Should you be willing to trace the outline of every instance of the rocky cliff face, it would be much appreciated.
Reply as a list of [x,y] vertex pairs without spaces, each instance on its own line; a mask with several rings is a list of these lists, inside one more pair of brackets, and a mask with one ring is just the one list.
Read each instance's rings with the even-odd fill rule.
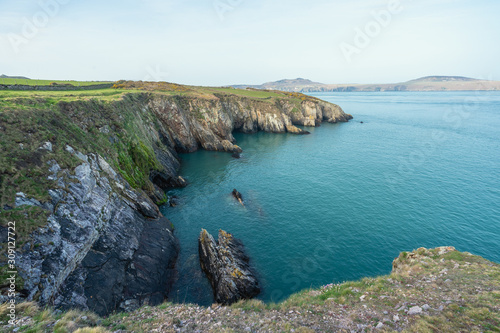
[[191,99],[167,98],[157,95],[152,98],[148,104],[148,108],[154,113],[165,127],[163,134],[170,146],[181,152],[191,152],[201,148],[205,149],[232,152],[241,152],[241,148],[235,145],[232,132],[236,130],[246,133],[254,133],[260,131],[275,133],[284,133],[307,134],[308,132],[298,128],[294,125],[311,126],[318,126],[324,121],[332,123],[339,122],[346,122],[352,118],[350,114],[345,114],[339,106],[318,100],[304,101],[298,106],[286,99],[278,100],[273,103],[234,96],[215,96],[210,99]]
[[214,295],[215,301],[222,304],[231,304],[243,299],[248,299],[257,296],[260,292],[260,287],[256,277],[249,265],[249,257],[245,254],[243,244],[232,235],[220,229],[217,242],[204,228],[199,235],[199,248],[200,264],[202,269],[206,274],[211,283]]
[[174,276],[173,270],[178,251],[178,245],[173,235],[170,222],[162,216],[155,204],[144,194],[131,188],[127,182],[111,168],[100,155],[84,155],[67,146],[68,151],[79,156],[83,162],[74,170],[74,174],[60,168],[56,161],[51,161],[50,176],[58,183],[58,188],[49,191],[52,200],[43,204],[34,199],[26,198],[23,193],[18,193],[15,206],[32,205],[42,206],[50,212],[47,225],[33,234],[31,242],[24,245],[24,251],[19,254],[18,269],[25,282],[24,287],[28,292],[28,300],[37,299],[43,304],[54,304],[59,306],[89,309],[100,314],[106,314],[113,310],[136,308],[144,303],[157,304],[162,302],[168,292],[169,284]]
[[[8,178],[27,177],[21,171],[32,167],[29,161],[33,161],[40,175],[29,175],[30,181],[42,183],[48,194],[38,197],[20,184],[13,193],[17,193],[8,204],[3,203],[2,213],[12,209],[22,214],[25,207],[36,206],[47,213],[47,221],[29,235],[18,254],[18,272],[24,283],[24,295],[26,299],[63,307],[75,307],[92,310],[102,315],[117,310],[131,310],[145,303],[156,304],[164,300],[174,278],[178,246],[170,221],[161,215],[156,204],[165,202],[165,189],[187,185],[177,174],[179,163],[176,152],[191,152],[201,148],[229,152],[240,152],[241,148],[236,145],[232,132],[238,130],[247,133],[262,131],[277,133],[307,133],[294,125],[317,126],[323,121],[334,122],[352,119],[336,105],[313,99],[304,100],[298,103],[287,98],[267,100],[225,94],[194,97],[153,93],[134,93],[125,95],[121,100],[109,102],[87,101],[60,102],[55,109],[44,110],[35,132],[31,123],[23,125],[17,112],[9,119],[0,118],[0,129],[24,143],[13,145],[10,152],[0,152],[2,160],[15,159],[22,154],[27,162],[7,171],[8,176],[1,175],[2,188],[19,185],[8,183]],[[32,134],[48,132],[51,141],[40,141]],[[61,162],[72,158],[77,161],[73,167],[61,167]],[[259,289],[256,284],[241,296],[253,295]],[[34,106],[30,114],[36,117],[38,110]],[[28,105],[40,105],[40,100]],[[27,104],[23,99],[16,102]],[[231,295],[226,301],[232,301]]]

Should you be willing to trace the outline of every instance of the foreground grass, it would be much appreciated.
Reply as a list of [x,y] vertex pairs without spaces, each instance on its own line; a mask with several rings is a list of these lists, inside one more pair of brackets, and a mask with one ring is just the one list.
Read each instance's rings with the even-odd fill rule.
[[[179,332],[331,332],[372,331],[391,332],[395,331],[412,332],[500,332],[500,265],[470,254],[458,252],[451,248],[440,248],[428,250],[422,248],[413,252],[401,254],[394,262],[393,272],[389,275],[330,285],[317,289],[304,290],[277,304],[265,304],[258,300],[245,300],[227,307],[218,305],[203,307],[195,305],[166,303],[155,307],[146,306],[130,313],[118,313],[103,319],[89,313],[74,311],[59,313],[49,309],[41,309],[31,303],[20,305],[19,310],[25,318],[18,332],[116,332]],[[5,322],[5,310],[3,305],[0,309],[0,316]],[[12,331],[14,327],[3,326],[6,332]]]

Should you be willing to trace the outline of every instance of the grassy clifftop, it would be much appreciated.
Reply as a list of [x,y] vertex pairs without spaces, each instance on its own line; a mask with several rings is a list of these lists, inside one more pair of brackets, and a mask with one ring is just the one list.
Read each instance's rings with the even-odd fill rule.
[[[43,332],[47,331],[66,332],[149,332],[153,331],[170,332],[332,332],[372,331],[391,332],[395,331],[416,332],[498,332],[500,325],[500,265],[468,253],[459,252],[450,246],[427,250],[422,248],[412,252],[403,252],[393,261],[393,270],[390,275],[333,285],[328,285],[318,289],[305,290],[278,304],[265,304],[257,300],[243,301],[228,307],[216,305],[209,307],[166,303],[156,307],[147,306],[130,313],[118,313],[106,318],[100,318],[92,314],[73,311],[65,313],[57,313],[49,309],[39,309],[35,304],[25,304],[19,307],[25,316],[18,332]],[[12,327],[3,326],[5,331],[13,331]],[[6,310],[4,305],[0,310],[4,315]]]

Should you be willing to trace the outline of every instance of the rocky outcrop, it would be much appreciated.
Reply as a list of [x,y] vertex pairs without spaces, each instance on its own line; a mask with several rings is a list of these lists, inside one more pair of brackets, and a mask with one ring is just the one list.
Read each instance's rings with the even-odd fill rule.
[[206,274],[211,284],[216,302],[224,304],[231,304],[241,299],[248,299],[254,297],[260,293],[260,286],[249,264],[249,257],[245,254],[243,244],[232,235],[220,229],[217,242],[204,228],[199,235],[199,248],[200,264],[202,269]]
[[18,269],[28,295],[27,299],[63,307],[75,307],[91,310],[103,315],[116,310],[129,310],[145,304],[160,304],[165,298],[174,275],[174,266],[178,251],[177,242],[172,233],[171,224],[159,211],[157,206],[141,191],[136,191],[100,156],[92,154],[86,155],[76,152],[70,147],[66,147],[83,161],[75,170],[73,175],[67,170],[60,168],[56,161],[51,161],[50,176],[58,183],[58,189],[49,190],[51,201],[43,204],[33,199],[26,198],[23,193],[18,193],[15,206],[38,205],[51,212],[47,225],[32,235],[32,241],[24,245],[18,256]]

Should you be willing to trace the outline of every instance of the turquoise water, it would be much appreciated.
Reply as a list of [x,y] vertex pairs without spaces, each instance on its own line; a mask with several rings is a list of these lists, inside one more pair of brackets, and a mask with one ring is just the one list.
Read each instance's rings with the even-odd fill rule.
[[[215,235],[220,228],[232,233],[243,241],[262,282],[263,291],[259,298],[265,301],[278,301],[304,288],[390,273],[392,260],[403,250],[448,245],[500,262],[500,93],[402,93],[319,93],[314,96],[336,103],[355,118],[347,124],[324,124],[318,128],[310,128],[311,136],[260,133],[252,135],[236,133],[237,142],[244,150],[241,160],[232,159],[230,154],[204,151],[182,155],[181,174],[191,183],[187,188],[171,191],[180,198],[180,205],[174,208],[163,208],[164,214],[174,223],[181,245],[178,279],[170,296],[172,301],[209,304],[213,301],[210,286],[199,268],[197,238],[202,227]],[[234,187],[242,193],[246,206],[242,207],[229,195]]]

